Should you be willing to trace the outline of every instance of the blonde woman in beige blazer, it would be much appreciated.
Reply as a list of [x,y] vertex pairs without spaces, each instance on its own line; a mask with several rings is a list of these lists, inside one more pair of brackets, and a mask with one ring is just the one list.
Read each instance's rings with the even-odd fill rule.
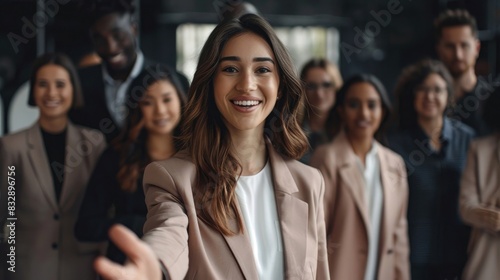
[[325,194],[324,201],[329,270],[331,279],[344,279],[359,280],[378,279],[382,280],[409,279],[409,256],[406,215],[408,192],[405,167],[402,158],[386,148],[374,139],[387,119],[390,109],[386,93],[381,83],[372,75],[357,75],[347,80],[338,93],[336,104],[331,115],[332,128],[336,136],[332,142],[319,147],[312,157],[311,166],[318,168],[323,174],[325,182]]
[[[36,60],[32,77],[29,104],[38,106],[40,110],[39,120],[31,127],[23,131],[0,138],[0,167],[2,171],[0,186],[0,221],[3,231],[3,237],[2,246],[8,248],[8,253],[15,253],[14,262],[6,263],[3,252],[1,266],[2,279],[36,280],[41,279],[53,280],[95,279],[96,275],[92,267],[93,260],[99,253],[99,244],[88,244],[77,241],[74,235],[74,226],[85,191],[86,183],[100,154],[105,146],[105,139],[100,132],[73,125],[67,120],[67,113],[70,107],[79,104],[78,95],[78,79],[69,58],[59,54],[46,54]],[[51,143],[45,143],[43,139],[57,139],[65,141],[65,147],[55,147],[64,159],[64,165],[47,150]],[[5,226],[15,224],[15,229]],[[55,159],[49,164],[49,158]],[[14,212],[6,211],[13,208]],[[8,169],[10,173],[7,178]]]
[[497,132],[493,135],[473,141],[470,146],[466,167],[461,179],[460,204],[460,212],[463,220],[473,228],[468,248],[468,260],[462,276],[464,280],[481,280],[500,279],[500,122],[500,113],[498,109],[500,105],[500,88],[497,88],[485,104],[484,111],[484,120]]

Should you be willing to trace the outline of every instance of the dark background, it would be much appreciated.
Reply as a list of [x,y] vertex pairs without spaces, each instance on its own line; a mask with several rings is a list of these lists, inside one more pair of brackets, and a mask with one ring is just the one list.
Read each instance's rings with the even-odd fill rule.
[[[465,8],[477,19],[481,44],[480,58],[476,66],[477,74],[489,77],[495,77],[499,74],[500,64],[498,54],[500,50],[500,0],[398,0],[399,4],[403,9],[400,13],[391,17],[391,21],[380,32],[371,44],[350,56],[350,61],[340,52],[340,69],[344,77],[359,72],[367,72],[377,75],[391,92],[402,68],[424,57],[435,57],[432,21],[445,8]],[[15,90],[28,79],[31,64],[40,50],[65,52],[76,62],[86,53],[91,50],[87,31],[83,23],[79,1],[59,0],[50,0],[58,4],[59,11],[45,23],[42,33],[46,36],[28,38],[23,35],[24,18],[32,22],[37,12],[37,1],[32,0],[10,1],[2,0],[0,4],[0,92],[4,106],[4,129],[6,124],[6,109]],[[354,46],[355,26],[363,30],[366,24],[374,19],[370,13],[388,9],[387,4],[397,0],[273,0],[254,0],[250,2],[256,6],[263,15],[274,26],[305,26],[312,25],[338,28],[340,32],[340,41]],[[175,66],[176,56],[176,27],[180,24],[188,22],[197,23],[218,23],[218,15],[224,8],[224,4],[236,3],[240,0],[135,0],[139,4],[137,14],[140,25],[140,44],[143,51],[148,57]],[[15,47],[9,39],[15,34],[27,39]]]

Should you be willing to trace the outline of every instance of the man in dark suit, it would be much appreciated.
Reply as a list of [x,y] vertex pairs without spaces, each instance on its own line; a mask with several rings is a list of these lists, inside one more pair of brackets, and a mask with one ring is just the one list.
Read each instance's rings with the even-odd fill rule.
[[[69,115],[74,123],[100,130],[106,137],[108,143],[119,134],[124,125],[128,111],[126,105],[126,94],[128,87],[132,81],[145,67],[154,63],[144,57],[138,46],[137,33],[137,26],[134,16],[134,6],[128,1],[93,1],[92,9],[88,17],[89,31],[94,50],[102,58],[102,64],[81,69],[79,73],[81,80],[85,104],[83,108],[71,111]],[[187,79],[179,74],[184,86],[187,84]]]

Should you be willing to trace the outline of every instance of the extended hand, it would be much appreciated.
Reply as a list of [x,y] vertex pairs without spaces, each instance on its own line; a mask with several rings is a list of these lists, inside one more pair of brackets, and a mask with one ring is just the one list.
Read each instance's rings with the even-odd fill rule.
[[132,231],[121,225],[115,225],[109,230],[109,235],[114,244],[125,253],[128,258],[124,266],[115,263],[104,257],[97,258],[94,264],[96,270],[104,279],[111,280],[162,280],[162,274],[159,261],[149,246],[138,238]]

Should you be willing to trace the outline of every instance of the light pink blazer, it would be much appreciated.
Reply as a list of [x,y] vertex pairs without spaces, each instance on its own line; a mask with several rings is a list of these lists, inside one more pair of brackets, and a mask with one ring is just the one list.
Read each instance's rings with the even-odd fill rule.
[[[342,131],[333,141],[318,148],[311,159],[311,165],[321,170],[325,180],[325,195],[324,200],[329,269],[331,279],[363,280],[367,264],[369,215],[365,201],[365,196],[363,176],[356,163],[356,156],[344,133]],[[408,187],[405,167],[402,158],[390,150],[378,144],[378,155],[380,163],[381,178],[383,191],[383,208],[379,246],[378,271],[378,280],[410,279],[408,234],[407,236],[407,213]]]
[[493,231],[487,228],[481,223],[481,219],[474,210],[481,208],[490,208],[500,211],[500,135],[495,135],[473,141],[469,149],[467,163],[461,181],[460,204],[460,212],[462,217],[465,222],[473,227],[468,249],[468,260],[462,276],[463,280],[481,280],[500,279],[500,231]]
[[[224,236],[211,228],[198,217],[200,207],[193,200],[193,189],[195,188],[196,168],[185,152],[181,152],[165,161],[151,163],[146,169],[144,177],[144,184],[148,214],[144,229],[145,234],[143,238],[152,248],[170,275],[171,279],[258,279],[257,271],[250,242],[246,235]],[[324,183],[321,175],[318,171],[295,160],[285,159],[276,152],[267,140],[267,149],[271,166],[277,208],[280,222],[283,244],[285,279],[329,279],[327,262],[323,210],[323,201]],[[236,229],[235,220],[231,220],[232,229]]]

